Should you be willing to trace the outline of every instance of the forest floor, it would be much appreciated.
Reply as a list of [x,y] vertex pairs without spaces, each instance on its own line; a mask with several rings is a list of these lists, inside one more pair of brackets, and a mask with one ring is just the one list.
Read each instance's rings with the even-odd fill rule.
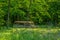
[[6,29],[0,30],[0,40],[60,40],[60,28],[8,28],[10,29]]

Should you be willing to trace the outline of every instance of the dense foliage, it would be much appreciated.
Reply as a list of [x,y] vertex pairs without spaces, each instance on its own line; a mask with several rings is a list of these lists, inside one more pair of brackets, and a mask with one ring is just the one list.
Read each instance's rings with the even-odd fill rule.
[[[12,23],[17,20],[30,20],[35,22],[35,24],[49,24],[47,23],[51,24],[51,23],[55,25],[58,24],[60,24],[59,21],[60,23],[60,1],[58,0],[10,0],[10,22]],[[2,25],[6,24],[7,19],[8,17],[7,18],[8,10],[8,0],[0,0],[0,25]]]

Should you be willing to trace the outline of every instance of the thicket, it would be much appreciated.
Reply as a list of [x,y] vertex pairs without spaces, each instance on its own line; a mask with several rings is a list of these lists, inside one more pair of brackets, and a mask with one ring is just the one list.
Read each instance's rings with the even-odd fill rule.
[[[58,0],[10,0],[10,14],[9,19],[10,17],[10,22],[12,23],[17,20],[30,20],[34,22],[36,24],[40,24],[38,25],[43,24],[54,24],[55,25],[60,24],[60,1]],[[4,25],[7,24],[7,20],[8,16],[7,18],[8,14],[7,16],[8,12],[8,0],[0,0],[0,25]]]

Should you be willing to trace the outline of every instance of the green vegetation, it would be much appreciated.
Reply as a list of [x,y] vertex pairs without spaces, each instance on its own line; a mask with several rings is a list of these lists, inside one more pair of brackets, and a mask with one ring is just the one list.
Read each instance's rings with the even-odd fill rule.
[[[49,24],[47,23],[51,24],[51,23],[55,25],[58,25],[56,24],[60,25],[60,1],[58,0],[31,0],[31,3],[30,0],[10,0],[10,18],[9,16],[10,20],[10,24],[13,24],[14,21],[19,20],[31,20],[36,24],[40,24],[38,25],[43,24]],[[7,25],[6,21],[7,22],[8,6],[8,0],[0,0],[0,25]],[[28,16],[27,17],[27,15],[28,15]]]
[[[9,9],[9,5],[8,7],[9,3],[9,0],[0,0],[0,40],[60,40],[60,31],[59,26],[60,28],[60,0],[10,0],[10,11]],[[14,23],[16,21],[28,21],[26,20],[31,21],[32,21],[37,25],[39,25],[39,28],[16,28],[15,26],[19,27],[18,26],[20,27],[21,26],[17,24],[16,26]],[[9,16],[8,18],[8,12],[10,12]],[[9,22],[9,26],[8,24]],[[8,19],[9,18],[9,21]],[[8,26],[10,27],[7,27]]]
[[60,40],[60,29],[56,28],[58,29],[55,28],[53,29],[41,28],[32,28],[34,29],[30,28],[11,28],[11,29],[3,31],[0,31],[0,40]]

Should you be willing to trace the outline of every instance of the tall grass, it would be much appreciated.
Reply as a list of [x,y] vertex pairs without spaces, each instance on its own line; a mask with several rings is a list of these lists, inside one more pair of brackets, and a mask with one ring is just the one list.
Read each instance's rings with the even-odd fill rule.
[[42,28],[12,28],[12,29],[4,31],[0,33],[0,40],[60,40],[60,29],[48,29],[44,28],[46,29]]

